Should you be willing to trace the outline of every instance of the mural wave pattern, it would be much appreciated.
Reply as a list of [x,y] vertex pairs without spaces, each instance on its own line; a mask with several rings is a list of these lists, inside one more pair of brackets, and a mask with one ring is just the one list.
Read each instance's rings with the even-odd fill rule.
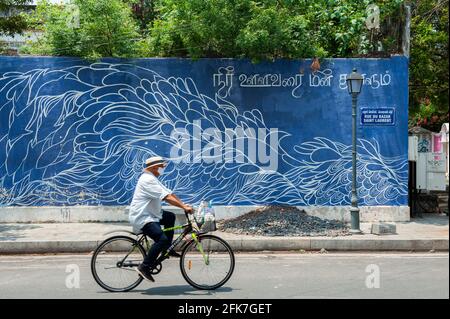
[[[269,130],[260,111],[256,109],[240,113],[235,105],[217,96],[211,97],[201,93],[191,78],[166,78],[149,69],[129,64],[94,63],[88,66],[76,66],[60,69],[36,69],[26,72],[10,72],[0,75],[0,202],[2,206],[19,205],[129,205],[136,183],[142,171],[142,164],[147,157],[155,155],[168,156],[171,149],[179,147],[180,141],[172,136],[173,130],[182,128],[191,132],[200,120],[203,127],[210,127],[220,130],[237,127]],[[348,205],[350,201],[351,179],[351,147],[324,137],[319,137],[288,149],[283,148],[283,140],[290,136],[289,132],[278,131],[278,156],[284,171],[267,172],[246,156],[245,163],[225,162],[176,162],[174,157],[163,178],[164,182],[186,201],[196,203],[203,199],[213,199],[216,205],[242,205],[274,203],[296,205]],[[358,176],[360,203],[364,205],[395,205],[401,203],[407,193],[407,160],[402,157],[384,158],[377,142],[360,139],[358,146]],[[201,151],[208,154],[211,150],[206,147]]]

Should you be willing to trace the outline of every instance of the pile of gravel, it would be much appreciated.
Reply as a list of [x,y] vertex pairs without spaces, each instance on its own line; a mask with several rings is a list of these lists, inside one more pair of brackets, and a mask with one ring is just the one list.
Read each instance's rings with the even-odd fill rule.
[[350,235],[348,227],[343,223],[339,221],[322,219],[314,216],[307,215],[306,212],[295,207],[285,206],[268,206],[252,211],[236,218],[218,221],[217,226],[218,230],[239,234],[247,234],[269,236],[328,236],[332,237]]

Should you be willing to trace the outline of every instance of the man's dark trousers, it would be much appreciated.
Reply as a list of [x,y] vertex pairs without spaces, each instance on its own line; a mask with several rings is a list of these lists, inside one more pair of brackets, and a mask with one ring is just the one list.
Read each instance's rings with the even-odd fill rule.
[[163,211],[162,215],[162,219],[158,222],[151,222],[146,224],[142,229],[143,233],[151,238],[154,242],[154,243],[149,250],[146,257],[144,259],[143,264],[150,267],[155,265],[153,265],[157,258],[160,253],[167,250],[170,246],[174,235],[174,230],[170,231],[162,232],[161,226],[162,224],[165,228],[169,228],[174,226],[176,217],[174,213],[167,211]]

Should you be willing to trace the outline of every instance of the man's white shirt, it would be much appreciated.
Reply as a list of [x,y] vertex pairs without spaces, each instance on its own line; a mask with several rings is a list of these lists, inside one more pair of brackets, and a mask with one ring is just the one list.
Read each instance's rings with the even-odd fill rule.
[[130,223],[133,225],[133,231],[137,233],[142,229],[144,225],[150,222],[159,222],[162,217],[162,209],[161,202],[166,196],[172,193],[172,191],[166,187],[150,172],[144,172],[138,180],[133,197],[130,205],[129,216]]

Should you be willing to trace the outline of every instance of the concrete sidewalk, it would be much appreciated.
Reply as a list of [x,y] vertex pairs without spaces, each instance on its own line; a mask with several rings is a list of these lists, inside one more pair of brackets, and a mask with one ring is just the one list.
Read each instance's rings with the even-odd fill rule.
[[[329,251],[428,251],[433,250],[448,251],[449,243],[449,221],[448,216],[430,215],[423,218],[416,218],[409,222],[396,223],[397,235],[376,235],[370,234],[371,224],[364,223],[360,226],[365,234],[339,237],[274,237],[243,235],[239,235],[217,231],[213,233],[224,239],[237,251],[260,251],[319,250],[323,248]],[[111,235],[104,235],[108,232],[118,230],[131,230],[131,226],[126,223],[47,223],[17,224],[0,224],[0,254],[89,252],[93,251],[99,243]]]

